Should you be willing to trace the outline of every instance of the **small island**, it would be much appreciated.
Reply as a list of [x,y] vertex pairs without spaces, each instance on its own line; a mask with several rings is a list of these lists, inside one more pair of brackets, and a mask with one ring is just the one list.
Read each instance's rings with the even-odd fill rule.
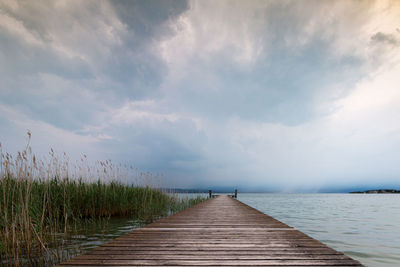
[[393,194],[400,193],[400,190],[390,189],[373,189],[375,190],[358,191],[351,192],[349,193],[356,194],[390,194],[395,193]]

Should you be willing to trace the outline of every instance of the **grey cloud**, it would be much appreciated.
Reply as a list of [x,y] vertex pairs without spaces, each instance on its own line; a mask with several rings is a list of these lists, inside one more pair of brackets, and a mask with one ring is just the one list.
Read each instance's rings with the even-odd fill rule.
[[[98,124],[98,114],[122,104],[129,99],[142,99],[155,95],[165,71],[163,64],[153,50],[153,44],[163,31],[160,25],[172,16],[176,16],[186,6],[182,3],[174,2],[173,7],[164,2],[165,8],[160,9],[159,2],[146,1],[145,5],[140,2],[105,2],[87,1],[83,3],[72,1],[67,4],[58,3],[54,1],[44,1],[32,2],[17,2],[14,6],[0,5],[2,18],[8,20],[0,28],[0,57],[2,61],[0,68],[0,103],[18,107],[35,119],[41,119],[64,129],[78,130],[88,124]],[[17,32],[13,27],[19,27]]]
[[[322,29],[318,28],[307,36],[304,30],[313,18],[310,14],[313,10],[297,11],[300,7],[296,5],[290,6],[276,2],[248,11],[250,17],[245,22],[255,37],[254,42],[261,42],[265,48],[260,55],[255,58],[253,63],[246,67],[231,61],[236,52],[228,49],[212,52],[212,60],[197,51],[202,47],[194,51],[181,78],[172,85],[178,92],[171,101],[176,101],[187,112],[219,119],[223,121],[232,116],[237,116],[245,119],[266,122],[278,122],[293,125],[304,123],[312,119],[317,115],[313,109],[315,94],[323,94],[323,90],[329,85],[345,82],[350,88],[364,73],[357,67],[363,64],[363,60],[350,54],[337,58],[331,57],[331,50],[335,49],[332,40],[333,36],[329,38],[320,34]],[[207,25],[192,25],[190,30],[196,32],[196,27],[207,28]],[[327,7],[322,4],[315,7],[322,11]],[[229,26],[240,27],[240,22]],[[223,12],[222,21],[226,23],[223,16],[229,16]],[[222,28],[221,35],[226,32]],[[186,49],[183,43],[182,50]],[[200,33],[198,38],[202,38]],[[210,9],[214,8],[211,4]]]
[[158,39],[170,34],[168,28],[164,26],[165,22],[172,18],[177,16],[187,8],[186,1],[128,1],[113,1],[111,3],[118,17],[127,28],[127,33],[123,38],[123,44],[112,52],[112,57],[102,67],[102,74],[108,76],[112,80],[119,83],[118,89],[118,93],[123,96],[133,99],[142,99],[148,97],[154,97],[157,93],[157,91],[167,70],[165,65],[154,50],[154,46]]
[[[393,34],[386,34],[381,32],[377,32],[377,33],[372,36],[371,35],[371,40],[377,43],[387,43],[392,45],[396,45],[396,46],[400,43],[398,38]],[[399,33],[399,29],[397,29],[397,33]]]

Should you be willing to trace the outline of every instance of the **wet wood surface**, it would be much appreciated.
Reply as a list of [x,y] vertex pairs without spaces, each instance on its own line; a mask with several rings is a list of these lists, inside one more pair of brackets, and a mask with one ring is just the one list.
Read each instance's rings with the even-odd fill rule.
[[191,208],[141,228],[135,230],[130,233],[98,247],[85,254],[81,255],[59,265],[61,266],[219,266],[362,266],[359,262],[354,260],[295,229],[237,200],[227,196],[219,196],[210,199]]

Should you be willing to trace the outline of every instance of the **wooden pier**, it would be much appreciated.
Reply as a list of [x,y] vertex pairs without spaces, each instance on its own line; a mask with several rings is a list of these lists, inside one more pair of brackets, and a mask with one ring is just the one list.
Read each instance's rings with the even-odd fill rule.
[[359,262],[352,259],[293,228],[233,198],[226,196],[219,196],[210,199],[191,208],[131,232],[112,241],[104,244],[92,250],[88,254],[81,255],[59,265],[61,266],[200,266],[362,266]]

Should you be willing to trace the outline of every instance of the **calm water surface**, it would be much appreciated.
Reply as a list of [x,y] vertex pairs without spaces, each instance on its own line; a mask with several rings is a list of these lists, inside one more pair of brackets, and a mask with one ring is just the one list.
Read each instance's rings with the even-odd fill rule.
[[145,223],[141,221],[128,218],[120,218],[116,217],[118,218],[113,218],[96,221],[89,223],[82,224],[82,229],[80,229],[79,233],[68,238],[68,248],[72,249],[74,248],[78,248],[77,254],[81,254],[106,242],[114,239],[120,236],[128,233],[137,228],[145,226]]
[[368,266],[400,266],[400,194],[253,194],[239,194],[237,199],[303,232],[335,249],[344,253]]

